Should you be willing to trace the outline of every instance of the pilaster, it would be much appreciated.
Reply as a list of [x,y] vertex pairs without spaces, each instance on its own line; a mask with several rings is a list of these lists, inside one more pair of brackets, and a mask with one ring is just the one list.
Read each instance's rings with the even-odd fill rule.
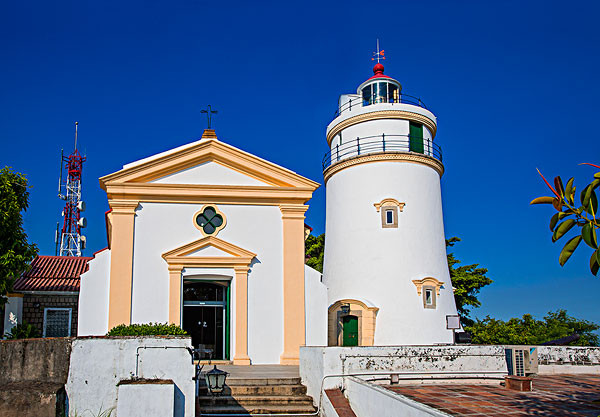
[[233,365],[250,365],[250,359],[248,355],[248,276],[249,266],[234,266],[235,276],[235,297],[236,301],[235,310],[236,317],[235,324],[235,351],[233,361]]
[[183,265],[168,265],[169,277],[169,322],[177,325],[181,325],[181,299],[182,283],[181,274],[183,269]]
[[133,256],[133,242],[135,211],[138,206],[139,201],[115,200],[110,200],[109,205],[112,210],[111,215],[111,255],[109,297],[108,330],[120,324],[130,324],[131,317],[132,278]]
[[298,204],[281,204],[280,209],[282,214],[283,232],[283,289],[284,349],[280,359],[281,364],[297,365],[299,361],[299,347],[305,344],[305,303],[304,270],[305,253],[304,240],[304,225],[305,213],[309,206]]

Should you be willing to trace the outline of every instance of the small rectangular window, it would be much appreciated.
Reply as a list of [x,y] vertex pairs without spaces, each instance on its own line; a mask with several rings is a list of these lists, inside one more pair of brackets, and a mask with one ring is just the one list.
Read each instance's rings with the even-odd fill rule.
[[44,320],[43,337],[66,337],[70,336],[71,324],[71,314],[72,310],[69,308],[46,308],[44,311]]
[[393,224],[394,222],[394,218],[393,214],[394,214],[392,210],[386,210],[386,220],[387,224]]
[[433,303],[432,290],[427,289],[426,291],[425,289],[425,293],[426,303],[428,305],[432,305]]

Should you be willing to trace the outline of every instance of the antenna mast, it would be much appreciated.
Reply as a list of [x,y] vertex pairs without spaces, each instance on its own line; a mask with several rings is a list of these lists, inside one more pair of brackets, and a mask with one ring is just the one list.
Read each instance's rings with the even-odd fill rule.
[[[58,248],[58,256],[82,256],[82,251],[86,245],[86,238],[81,233],[81,229],[87,227],[87,220],[80,215],[85,209],[85,203],[81,200],[82,186],[82,167],[87,158],[81,156],[77,149],[77,132],[78,122],[75,122],[75,149],[70,155],[66,156],[61,152],[60,170],[59,191],[58,197],[66,202],[62,214],[64,218],[63,226],[60,235],[57,230],[55,241]],[[62,175],[63,168],[66,170],[66,178],[63,184]],[[65,194],[60,193],[64,188]]]

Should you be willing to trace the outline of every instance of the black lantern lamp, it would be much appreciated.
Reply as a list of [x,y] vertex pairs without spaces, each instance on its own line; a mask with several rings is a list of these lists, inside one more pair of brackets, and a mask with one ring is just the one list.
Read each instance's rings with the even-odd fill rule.
[[342,314],[347,315],[350,313],[350,304],[342,304],[341,306],[341,310]]
[[205,376],[206,383],[211,394],[214,395],[218,395],[222,393],[224,389],[225,385],[225,381],[228,374],[227,372],[217,369],[216,365],[214,365],[214,369],[206,373]]

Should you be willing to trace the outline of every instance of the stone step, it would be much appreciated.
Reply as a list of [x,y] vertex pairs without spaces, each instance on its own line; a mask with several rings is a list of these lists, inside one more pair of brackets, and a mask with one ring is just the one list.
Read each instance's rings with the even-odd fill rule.
[[285,406],[277,405],[261,405],[244,407],[237,405],[229,405],[227,406],[211,406],[207,407],[203,406],[199,406],[200,415],[239,414],[245,414],[249,415],[256,414],[276,414],[280,416],[292,416],[300,414],[312,414],[316,412],[316,410],[313,406],[297,405],[289,405]]
[[198,401],[202,406],[229,405],[255,406],[262,405],[305,405],[312,406],[312,399],[307,396],[288,396],[243,395],[239,396],[199,396]]
[[[223,394],[236,396],[239,395],[302,395],[306,394],[306,387],[300,384],[294,385],[242,385],[226,386]],[[208,395],[208,388],[202,385],[199,389],[199,395]]]
[[226,385],[231,386],[252,386],[275,385],[297,385],[301,384],[301,380],[298,376],[298,378],[239,378],[233,377],[226,379]]

